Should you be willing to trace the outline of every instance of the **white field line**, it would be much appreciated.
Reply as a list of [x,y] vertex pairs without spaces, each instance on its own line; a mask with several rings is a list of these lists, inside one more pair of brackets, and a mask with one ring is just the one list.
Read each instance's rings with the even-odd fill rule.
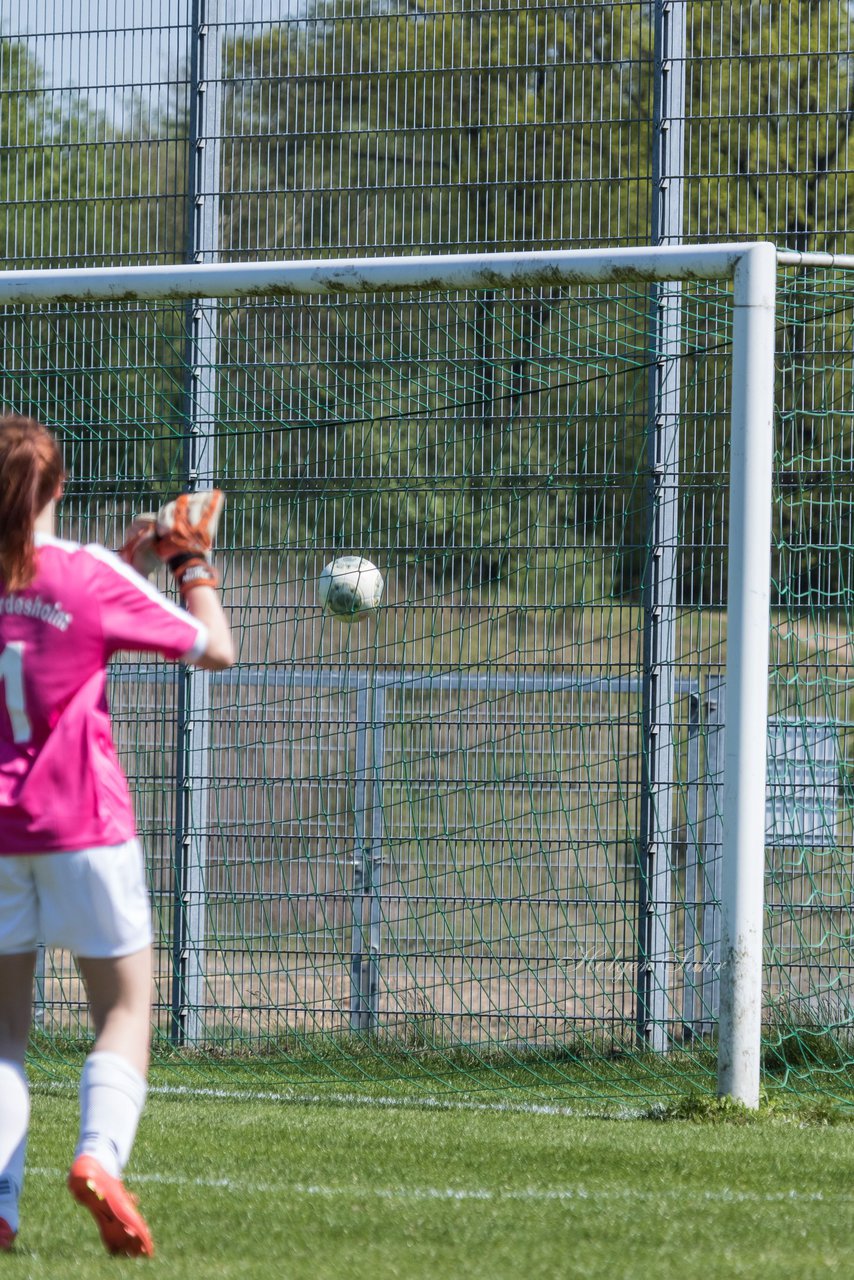
[[[852,1203],[854,1193],[835,1193],[811,1192],[794,1189],[764,1192],[739,1191],[728,1188],[706,1190],[681,1187],[659,1189],[609,1188],[600,1189],[583,1187],[496,1189],[473,1187],[382,1187],[360,1184],[333,1186],[314,1184],[248,1182],[241,1178],[211,1178],[153,1173],[134,1173],[128,1177],[129,1185],[155,1184],[172,1187],[234,1192],[242,1194],[304,1197],[426,1201],[529,1202],[584,1202],[677,1199],[683,1201],[762,1204],[817,1203]],[[27,1169],[25,1176],[55,1180],[65,1179],[65,1170],[36,1167]]]
[[[421,1097],[374,1096],[339,1092],[311,1093],[216,1089],[207,1087],[151,1085],[148,1090],[149,1096],[184,1097],[190,1099],[210,1099],[241,1102],[266,1102],[295,1105],[336,1105],[390,1108],[503,1113],[578,1118],[639,1119],[648,1114],[648,1109],[621,1107],[613,1109],[573,1107],[560,1105],[514,1102],[479,1102],[463,1098],[444,1098],[428,1095]],[[30,1082],[34,1093],[76,1093],[78,1086],[72,1081],[36,1081]]]

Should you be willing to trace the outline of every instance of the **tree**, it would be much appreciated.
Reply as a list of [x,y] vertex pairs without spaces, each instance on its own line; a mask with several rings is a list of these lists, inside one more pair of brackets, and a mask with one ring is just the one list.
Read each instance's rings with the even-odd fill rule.
[[[851,65],[851,11],[837,0],[791,0],[774,6],[743,0],[722,26],[718,4],[692,4],[689,34],[687,155],[695,158],[686,182],[686,235],[692,239],[768,238],[792,250],[852,251],[854,77]],[[778,419],[775,574],[778,601],[798,607],[832,607],[851,533],[850,499],[839,493],[828,499],[828,483],[854,466],[850,415],[846,411],[845,368],[852,347],[852,299],[844,278],[789,272],[781,277],[778,299]],[[697,505],[717,508],[717,532],[698,530],[697,544],[724,543],[725,501],[712,497],[712,486],[720,488],[724,469],[722,408],[709,415],[686,456],[686,471],[706,474],[697,489]]]
[[[565,9],[458,6],[451,13],[397,0],[321,0],[304,18],[228,44],[223,150],[223,253],[232,258],[433,252],[643,242],[649,237],[652,82],[651,8],[630,3]],[[355,538],[357,519],[434,567],[492,581],[508,573],[508,548],[530,534],[561,555],[602,542],[603,526],[644,555],[644,368],[651,356],[644,290],[617,289],[447,303],[435,297],[408,308],[377,299],[326,307],[300,303],[222,311],[223,356],[234,359],[224,416],[236,431],[252,426],[257,465],[296,482],[322,484],[343,456],[356,459],[370,502],[340,497],[318,537]],[[837,0],[741,1],[726,11],[712,1],[688,6],[686,237],[702,240],[770,235],[794,247],[848,248],[852,171],[849,13]],[[4,42],[0,140],[11,158],[0,224],[8,265],[174,260],[184,254],[187,123],[174,109],[150,142],[133,142],[69,99],[58,113],[47,106],[39,69],[19,45]],[[850,311],[838,297],[833,320],[796,279],[788,284],[783,304],[780,467],[787,484],[780,537],[820,543],[823,438],[831,432],[835,457],[847,465],[852,453],[841,370],[823,360],[823,343],[849,343]],[[686,294],[686,358],[685,543],[702,549],[722,543],[726,362],[724,313],[708,291],[704,310]],[[148,343],[156,374],[128,368],[95,381],[81,370],[38,374],[39,396],[107,417],[126,390],[149,422],[181,421],[183,387],[183,317],[178,310]],[[550,492],[535,515],[529,501],[543,440],[551,449]],[[121,362],[124,321],[99,329],[105,359]],[[438,457],[460,484],[442,499],[428,479]],[[803,591],[831,551],[799,557]],[[686,592],[694,591],[703,563],[687,558]],[[638,585],[613,564],[618,589]],[[223,456],[238,464],[235,434]],[[406,457],[406,476],[389,470]]]
[[[316,22],[297,23],[233,47],[225,133],[241,139],[225,163],[225,243],[230,254],[256,257],[257,228],[266,228],[265,253],[312,255],[543,247],[602,240],[594,213],[605,208],[618,236],[617,216],[639,217],[646,197],[649,80],[637,75],[637,63],[649,54],[650,32],[636,6],[624,6],[616,21],[598,11],[558,13],[503,7],[447,13],[366,3],[319,9]],[[512,572],[523,522],[534,521],[547,556],[575,554],[576,520],[562,516],[567,497],[557,489],[534,508],[524,492],[538,482],[530,460],[547,430],[556,441],[555,468],[570,454],[584,453],[591,464],[581,486],[589,496],[599,466],[621,465],[623,415],[612,361],[599,359],[608,390],[598,396],[569,387],[546,394],[547,370],[559,357],[548,330],[573,330],[556,298],[532,294],[506,303],[490,296],[462,308],[435,300],[419,307],[418,326],[397,337],[385,303],[340,305],[324,310],[290,305],[275,336],[265,310],[266,354],[287,361],[288,385],[263,391],[262,412],[285,419],[284,453],[301,459],[300,492],[304,492],[306,459],[321,478],[340,452],[357,459],[366,476],[385,475],[381,486],[372,483],[371,530],[350,528],[351,496],[327,506],[323,537],[388,536],[404,553],[475,581],[497,580]],[[577,102],[617,102],[626,116],[592,130],[573,114]],[[455,484],[454,494],[438,493],[427,468],[438,455]],[[591,324],[608,329],[607,309],[618,326],[619,305],[599,298],[590,307]],[[575,436],[596,438],[589,449],[557,428],[572,405]],[[599,437],[606,412],[614,439],[606,447]],[[406,457],[407,474],[395,477],[393,459]],[[587,368],[588,351],[573,361],[577,371]],[[596,501],[583,496],[588,519]],[[308,363],[293,357],[311,351]]]
[[[169,216],[176,206],[174,142],[137,143],[126,139],[70,92],[57,97],[47,91],[42,70],[23,44],[0,40],[0,146],[6,159],[0,229],[4,268],[86,266],[157,260],[174,255]],[[125,476],[124,485],[148,487],[151,476],[174,471],[180,445],[167,437],[179,424],[184,377],[182,308],[161,308],[157,324],[140,308],[120,304],[4,308],[0,321],[3,354],[0,393],[5,406],[32,413],[63,429],[72,490],[89,499],[116,491],[116,476]],[[154,439],[140,475],[132,471],[140,462],[129,460],[126,446],[127,420]],[[145,368],[133,348],[148,344],[149,367]]]

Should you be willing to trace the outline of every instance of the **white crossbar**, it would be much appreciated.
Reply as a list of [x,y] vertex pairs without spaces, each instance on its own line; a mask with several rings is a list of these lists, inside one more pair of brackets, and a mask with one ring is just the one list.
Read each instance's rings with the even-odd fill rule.
[[348,259],[129,267],[105,267],[0,272],[0,303],[154,300],[214,297],[358,294],[392,290],[447,290],[561,286],[594,282],[644,282],[683,279],[732,279],[740,262],[760,251],[775,252],[770,245],[733,244],[729,245],[667,246],[651,249],[627,248]]

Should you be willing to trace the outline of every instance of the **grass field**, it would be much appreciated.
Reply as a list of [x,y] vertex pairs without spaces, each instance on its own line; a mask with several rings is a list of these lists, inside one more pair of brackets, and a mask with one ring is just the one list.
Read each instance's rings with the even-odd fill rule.
[[21,1231],[14,1253],[0,1260],[3,1280],[95,1280],[144,1267],[149,1275],[193,1280],[214,1277],[372,1280],[475,1277],[583,1277],[634,1280],[751,1277],[763,1280],[852,1274],[854,1227],[854,1127],[819,1123],[820,1113],[770,1114],[748,1124],[738,1112],[723,1119],[713,1107],[695,1107],[695,1120],[608,1119],[579,1116],[568,1106],[526,1105],[523,1097],[485,1101],[445,1098],[441,1106],[367,1094],[345,1102],[296,1100],[286,1092],[224,1097],[217,1091],[181,1093],[177,1072],[170,1087],[154,1082],[128,1177],[154,1230],[158,1253],[153,1262],[117,1261],[103,1253],[93,1222],[71,1200],[63,1185],[76,1130],[76,1100],[70,1080],[50,1082],[34,1077],[33,1120]]

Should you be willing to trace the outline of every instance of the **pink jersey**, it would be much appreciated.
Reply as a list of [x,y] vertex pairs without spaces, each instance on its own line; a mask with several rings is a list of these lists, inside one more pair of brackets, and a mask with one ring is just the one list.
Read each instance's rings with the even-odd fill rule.
[[206,651],[206,627],[175,605],[114,554],[97,545],[84,546],[37,533],[38,565],[34,582],[24,590],[7,593],[0,585],[0,855],[63,851],[122,843],[136,834],[129,789],[114,746],[106,694],[106,663],[119,650],[160,653],[168,658],[196,659]]

